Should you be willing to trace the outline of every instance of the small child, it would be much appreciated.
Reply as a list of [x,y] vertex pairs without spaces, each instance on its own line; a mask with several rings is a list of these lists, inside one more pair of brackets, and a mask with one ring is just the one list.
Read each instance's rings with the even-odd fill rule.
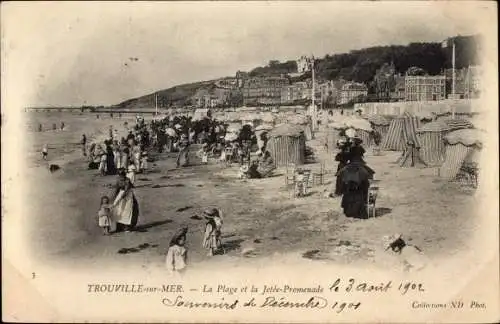
[[141,158],[140,169],[141,169],[143,174],[145,174],[147,173],[148,163],[148,154],[146,150],[143,150],[141,154]]
[[98,226],[102,228],[103,230],[103,235],[109,235],[110,231],[110,217],[111,211],[109,203],[109,199],[106,195],[101,198],[101,203],[100,208],[98,212]]
[[208,156],[209,146],[207,142],[203,142],[201,153],[202,163],[207,164],[208,162]]
[[211,208],[204,211],[204,217],[209,220],[206,224],[204,236],[203,241],[203,247],[209,250],[208,256],[213,256],[218,250],[222,248],[221,235],[221,230],[223,222],[221,215],[219,210],[215,208]]
[[48,152],[48,148],[47,144],[44,144],[42,150],[42,158],[45,160],[47,160]]
[[100,154],[100,160],[99,169],[101,176],[105,176],[107,172],[107,155],[105,151],[101,149],[99,152]]
[[136,168],[134,164],[130,164],[128,167],[127,177],[130,181],[133,186],[135,182],[135,180]]
[[182,273],[185,271],[187,264],[187,249],[185,248],[186,238],[188,227],[183,227],[173,236],[170,242],[168,250],[166,257],[166,266],[168,271],[172,273]]

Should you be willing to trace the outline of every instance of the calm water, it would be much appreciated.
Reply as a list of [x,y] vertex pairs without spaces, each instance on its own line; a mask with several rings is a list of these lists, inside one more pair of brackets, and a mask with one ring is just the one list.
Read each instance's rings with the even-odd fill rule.
[[[126,120],[129,124],[135,123],[135,115],[124,115],[119,119],[117,115],[112,119],[109,114],[100,114],[97,120],[96,114],[75,112],[26,112],[24,122],[27,135],[25,144],[28,152],[29,161],[31,165],[38,165],[45,162],[41,158],[41,150],[44,144],[47,144],[49,149],[49,161],[80,150],[79,142],[83,133],[86,135],[89,143],[96,136],[107,134],[110,126],[117,128],[124,128],[123,124]],[[64,122],[65,126],[64,130],[60,130],[61,122]],[[40,123],[42,126],[42,132],[37,131]],[[54,122],[56,125],[56,130],[52,129]]]

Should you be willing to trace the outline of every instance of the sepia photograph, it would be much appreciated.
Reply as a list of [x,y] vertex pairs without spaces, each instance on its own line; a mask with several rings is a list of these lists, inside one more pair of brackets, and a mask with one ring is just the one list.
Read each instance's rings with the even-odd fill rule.
[[498,172],[498,81],[497,14],[496,2],[374,1],[328,1],[32,2],[2,2],[1,18],[2,194],[2,320],[13,322],[324,322],[494,322],[500,320]]

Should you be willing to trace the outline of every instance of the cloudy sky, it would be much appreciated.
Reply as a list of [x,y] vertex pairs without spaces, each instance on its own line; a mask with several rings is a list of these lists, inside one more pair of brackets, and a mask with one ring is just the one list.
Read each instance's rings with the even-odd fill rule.
[[467,35],[480,31],[485,19],[478,19],[478,11],[492,10],[488,3],[477,9],[478,3],[394,2],[386,3],[364,2],[324,2],[212,2],[176,3],[172,2],[154,3],[143,2],[133,3],[2,3],[2,21],[3,77],[7,85],[3,91],[15,92],[27,106],[50,105],[114,104],[133,97],[139,96],[182,83],[233,75],[238,69],[246,70],[265,64],[271,59],[288,60],[307,53],[322,56],[377,45],[402,44],[418,41],[439,41],[456,34]]

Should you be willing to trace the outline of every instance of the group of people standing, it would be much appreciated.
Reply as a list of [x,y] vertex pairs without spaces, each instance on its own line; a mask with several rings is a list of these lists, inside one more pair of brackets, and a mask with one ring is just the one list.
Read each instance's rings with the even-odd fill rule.
[[[147,151],[147,141],[144,137],[144,131],[140,128],[135,128],[136,134],[131,130],[126,138],[122,138],[120,142],[116,139],[116,133],[110,127],[110,138],[104,142],[104,146],[92,144],[90,149],[89,164],[90,169],[99,169],[101,175],[119,175],[115,184],[112,199],[107,196],[103,196],[98,214],[98,224],[102,229],[105,235],[119,231],[132,231],[137,225],[139,214],[139,205],[134,193],[135,173],[140,172],[145,173],[147,169],[148,156]],[[86,138],[83,134],[81,144],[85,147],[86,142]],[[85,148],[81,148],[86,156]]]

